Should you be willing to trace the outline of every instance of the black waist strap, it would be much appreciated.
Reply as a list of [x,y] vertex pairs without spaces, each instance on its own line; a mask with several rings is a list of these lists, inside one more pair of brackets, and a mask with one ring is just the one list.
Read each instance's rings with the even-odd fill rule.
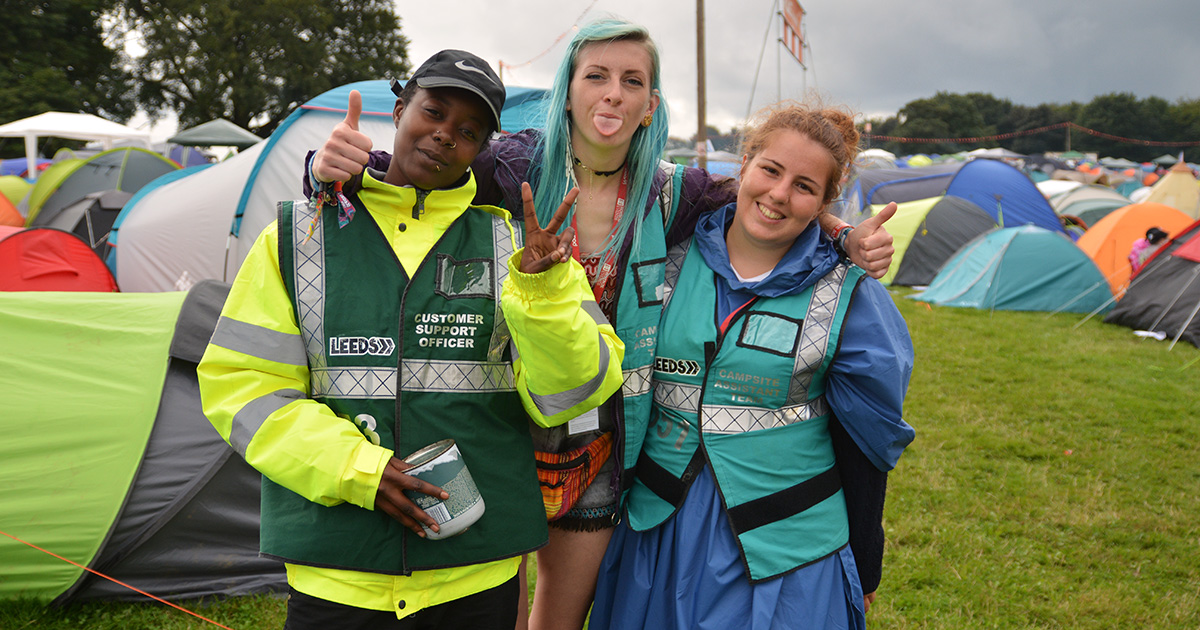
[[681,477],[677,478],[670,472],[652,459],[643,451],[639,458],[636,471],[637,477],[644,485],[662,499],[677,508],[682,504],[688,488],[705,461],[702,450],[698,449],[687,465]]
[[841,488],[841,480],[836,466],[801,483],[769,495],[728,509],[731,524],[735,532],[739,534],[773,522],[780,521],[809,509],[837,493]]

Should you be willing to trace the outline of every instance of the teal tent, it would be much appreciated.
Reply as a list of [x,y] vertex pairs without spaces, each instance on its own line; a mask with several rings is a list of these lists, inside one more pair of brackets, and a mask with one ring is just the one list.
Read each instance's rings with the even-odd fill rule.
[[1023,226],[990,231],[969,242],[943,266],[926,291],[908,296],[913,299],[940,305],[1003,310],[1089,312],[1110,305],[1112,295],[1108,283],[1091,259],[1065,235],[1033,226]]

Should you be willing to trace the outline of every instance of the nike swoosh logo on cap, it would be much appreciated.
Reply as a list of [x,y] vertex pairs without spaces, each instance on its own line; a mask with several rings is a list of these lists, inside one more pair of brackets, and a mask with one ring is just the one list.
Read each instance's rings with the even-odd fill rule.
[[485,72],[475,67],[467,65],[462,59],[454,64],[454,66],[462,70],[474,72],[482,75],[490,81],[494,82]]

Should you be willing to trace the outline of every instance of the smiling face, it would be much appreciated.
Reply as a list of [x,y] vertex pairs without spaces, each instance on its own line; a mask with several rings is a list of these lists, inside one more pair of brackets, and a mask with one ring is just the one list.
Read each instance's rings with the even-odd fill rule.
[[643,43],[626,40],[592,43],[580,49],[571,80],[567,105],[572,121],[572,144],[579,153],[594,153],[619,148],[627,150],[635,132],[645,116],[657,108],[660,98],[652,92],[652,62],[650,53]]
[[490,131],[491,114],[481,98],[465,90],[453,88],[418,89],[408,103],[398,99],[392,116],[397,128],[394,138],[393,157],[385,177],[387,183],[400,186],[410,185],[427,190],[445,188],[457,182],[464,174],[480,150]]
[[743,161],[735,218],[726,237],[731,248],[749,246],[763,251],[778,252],[780,257],[789,249],[795,240],[816,218],[823,209],[826,188],[834,169],[833,157],[828,149],[803,134],[791,129],[781,129],[776,131],[759,152]]

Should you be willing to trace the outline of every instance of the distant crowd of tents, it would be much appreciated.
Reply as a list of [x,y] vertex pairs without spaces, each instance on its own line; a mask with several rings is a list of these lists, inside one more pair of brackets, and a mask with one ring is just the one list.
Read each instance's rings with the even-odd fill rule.
[[[46,162],[33,156],[4,162],[0,183],[0,354],[0,376],[13,389],[0,456],[7,491],[0,500],[0,530],[148,591],[175,598],[281,590],[286,583],[279,563],[257,557],[257,474],[230,451],[201,416],[194,370],[231,282],[258,233],[275,217],[276,201],[299,198],[303,160],[344,116],[350,89],[364,95],[360,128],[380,147],[391,146],[394,95],[384,80],[338,87],[297,109],[265,140],[245,136],[223,124],[203,125],[175,136],[181,146],[241,146],[241,151],[217,163],[131,146],[106,146],[89,154]],[[994,149],[952,158],[865,152],[839,203],[840,216],[857,223],[895,201],[900,209],[887,226],[897,249],[884,283],[919,289],[909,297],[935,304],[976,308],[1106,314],[1106,321],[1200,345],[1200,189],[1193,170],[1181,158],[1166,172],[1117,159],[1086,161],[1086,156],[1024,156]],[[138,597],[125,589],[11,539],[0,537],[0,595],[62,601]],[[510,88],[501,123],[507,132],[537,125],[542,89]],[[1127,261],[1131,246],[1153,226],[1171,236],[1135,274]],[[46,448],[47,427],[65,439]],[[0,135],[18,134],[5,124]]]

